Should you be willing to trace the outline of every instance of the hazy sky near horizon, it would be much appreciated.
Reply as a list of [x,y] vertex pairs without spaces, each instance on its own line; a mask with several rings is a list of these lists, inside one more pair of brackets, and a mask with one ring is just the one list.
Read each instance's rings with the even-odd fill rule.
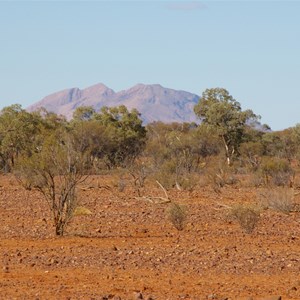
[[189,91],[200,95],[206,88],[224,87],[241,103],[243,109],[251,109],[262,117],[262,122],[270,125],[272,129],[277,130],[293,126],[300,122],[300,2],[294,1],[115,1],[0,1],[0,108],[17,103],[21,104],[24,108],[51,93],[67,88],[75,87],[84,88],[100,82],[117,91],[129,88],[138,83],[152,84],[158,83],[165,87]]

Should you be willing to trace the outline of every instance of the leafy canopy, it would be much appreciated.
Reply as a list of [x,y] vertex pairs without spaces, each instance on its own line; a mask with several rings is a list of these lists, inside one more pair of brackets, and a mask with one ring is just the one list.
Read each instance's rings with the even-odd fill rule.
[[206,89],[203,93],[197,105],[195,105],[194,110],[195,114],[199,117],[204,125],[210,127],[215,132],[216,132],[223,142],[225,147],[228,162],[229,164],[232,157],[237,151],[243,137],[247,123],[254,122],[258,117],[250,110],[243,111],[239,102],[232,97],[226,89],[222,88],[214,88],[210,89]]

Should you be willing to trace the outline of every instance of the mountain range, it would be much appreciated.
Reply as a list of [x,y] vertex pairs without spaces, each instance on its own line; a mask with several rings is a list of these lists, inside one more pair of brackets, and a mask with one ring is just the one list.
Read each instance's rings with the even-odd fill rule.
[[90,106],[94,107],[96,111],[100,110],[104,105],[110,107],[124,105],[130,110],[135,108],[141,113],[141,117],[145,124],[155,121],[161,121],[166,123],[177,122],[194,122],[197,120],[193,110],[195,104],[198,103],[200,96],[184,91],[165,88],[158,84],[147,85],[145,84],[138,84],[129,89],[116,92],[101,83],[83,89],[75,88],[66,89],[52,94],[45,97],[41,100],[27,108],[28,111],[34,111],[40,108],[44,107],[47,111],[52,112],[66,116],[67,119],[71,119],[73,114],[77,107],[84,106]]

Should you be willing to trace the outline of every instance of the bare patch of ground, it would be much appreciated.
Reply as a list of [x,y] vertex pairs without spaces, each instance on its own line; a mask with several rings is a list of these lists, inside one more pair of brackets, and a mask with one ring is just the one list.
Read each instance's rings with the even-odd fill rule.
[[[219,203],[230,206],[236,203],[256,202],[256,189],[237,187],[225,187],[219,195],[208,188],[192,192],[176,191],[169,191],[170,198],[188,208],[188,219],[185,229],[179,232],[170,223],[166,215],[168,204],[155,204],[136,197],[135,191],[128,187],[122,192],[100,188],[98,183],[108,179],[96,177],[81,187],[80,192],[81,204],[91,211],[92,215],[76,216],[69,226],[65,237],[55,237],[50,213],[43,198],[37,192],[24,190],[12,176],[0,176],[0,214],[1,218],[0,233],[1,237],[0,244],[1,265],[0,274],[0,299],[142,299],[226,299],[265,299],[271,296],[281,295],[283,299],[300,299],[300,214],[296,212],[285,214],[269,210],[262,211],[259,223],[251,234],[245,233],[236,221],[228,218],[225,207]],[[158,186],[142,192],[154,196],[161,195],[162,191]]]

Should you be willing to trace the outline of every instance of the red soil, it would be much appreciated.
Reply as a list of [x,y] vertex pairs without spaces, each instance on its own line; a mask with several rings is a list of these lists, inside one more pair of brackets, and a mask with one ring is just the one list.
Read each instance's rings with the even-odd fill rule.
[[[80,188],[81,204],[92,211],[92,215],[76,216],[70,224],[64,237],[55,237],[51,216],[45,201],[39,193],[34,191],[27,191],[10,176],[0,176],[0,215],[2,221],[0,227],[0,251],[2,265],[0,271],[0,299],[139,299],[137,292],[141,293],[144,299],[192,299],[262,299],[271,296],[281,295],[283,299],[300,299],[300,216],[298,212],[287,214],[266,210],[262,212],[260,220],[253,233],[245,234],[237,222],[227,217],[227,209],[219,204],[232,205],[236,203],[255,202],[257,190],[239,186],[223,188],[219,195],[209,188],[188,192],[174,190],[169,192],[170,199],[188,207],[188,219],[185,230],[178,232],[166,218],[166,211],[169,204],[155,204],[145,200],[137,199],[133,189],[127,186],[123,192],[106,190],[98,187],[98,182],[104,181],[102,177],[94,178]],[[142,191],[144,195],[164,195],[158,187]]]

